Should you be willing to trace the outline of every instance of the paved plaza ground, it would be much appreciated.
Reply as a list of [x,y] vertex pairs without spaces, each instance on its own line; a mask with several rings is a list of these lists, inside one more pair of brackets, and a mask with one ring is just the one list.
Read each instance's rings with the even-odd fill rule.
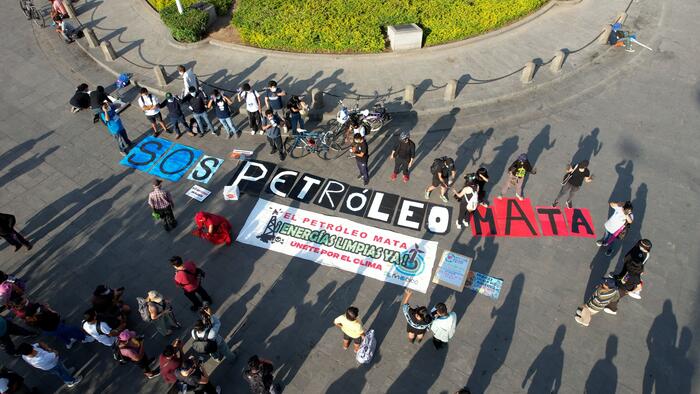
[[[36,244],[32,251],[14,253],[6,243],[0,244],[1,269],[28,277],[31,299],[50,303],[70,322],[78,325],[95,285],[126,286],[126,297],[135,307],[135,298],[155,288],[174,301],[177,316],[187,328],[195,321],[185,298],[173,283],[168,258],[175,254],[197,261],[207,273],[204,285],[214,299],[226,341],[241,354],[234,363],[207,364],[224,393],[248,392],[240,371],[253,353],[272,360],[286,393],[451,393],[467,385],[475,393],[613,393],[697,393],[698,329],[698,283],[700,279],[697,214],[700,198],[696,134],[700,128],[700,83],[697,75],[700,4],[671,0],[656,3],[640,0],[641,6],[653,6],[657,13],[631,21],[632,27],[655,52],[607,52],[579,77],[551,83],[520,97],[467,110],[447,105],[441,110],[402,112],[387,128],[369,137],[371,188],[421,200],[433,157],[454,156],[460,174],[484,165],[492,176],[487,191],[492,200],[508,166],[520,152],[527,152],[538,172],[525,184],[525,193],[535,204],[548,205],[558,191],[564,165],[574,160],[590,159],[594,181],[579,192],[574,204],[590,209],[598,234],[608,214],[608,201],[632,200],[636,219],[622,249],[627,250],[637,238],[649,238],[655,244],[644,277],[643,299],[623,298],[618,316],[599,314],[586,329],[573,321],[574,312],[601,276],[621,264],[622,253],[606,258],[590,238],[534,238],[472,237],[470,231],[453,230],[446,235],[401,231],[408,235],[439,242],[439,250],[451,250],[475,258],[471,269],[505,280],[498,302],[465,289],[462,293],[432,285],[426,294],[414,294],[413,302],[432,305],[443,300],[459,317],[457,332],[446,351],[437,352],[430,343],[410,344],[405,339],[405,321],[400,311],[401,287],[240,243],[216,248],[191,235],[193,215],[200,209],[225,215],[238,231],[257,200],[245,194],[239,202],[224,201],[220,192],[239,163],[228,158],[207,187],[214,194],[202,204],[183,196],[192,183],[185,180],[165,185],[174,194],[179,227],[170,234],[152,220],[146,199],[152,177],[119,165],[120,154],[104,126],[92,124],[90,113],[71,114],[66,103],[78,82],[107,85],[115,79],[74,44],[66,46],[50,28],[39,29],[24,20],[16,3],[2,2],[4,40],[0,44],[0,211],[16,214],[19,228]],[[135,366],[117,366],[108,349],[91,343],[68,350],[48,339],[85,378],[73,391],[83,393],[156,393],[168,390],[160,378],[147,381]],[[376,331],[380,346],[370,366],[358,366],[351,351],[342,351],[340,333],[331,323],[350,304],[357,306],[364,323]],[[253,149],[258,160],[276,161],[262,137],[244,133],[239,140],[208,135],[201,139],[185,137],[178,141],[218,157],[227,157],[232,148]],[[392,167],[386,160],[397,132],[409,130],[417,146],[417,161],[409,185],[388,180]],[[287,168],[333,178],[358,186],[354,161],[343,158],[328,162],[312,157],[284,162]],[[68,392],[55,377],[41,374],[2,353],[0,363],[18,371],[43,392]],[[135,141],[150,133],[142,112],[133,106],[122,113],[128,133]],[[147,336],[147,353],[156,356],[167,342],[134,316],[135,329]],[[354,219],[313,205],[300,204],[301,208]],[[366,223],[393,231],[395,227]],[[234,121],[246,125],[241,114]],[[176,332],[186,338],[188,329]]]

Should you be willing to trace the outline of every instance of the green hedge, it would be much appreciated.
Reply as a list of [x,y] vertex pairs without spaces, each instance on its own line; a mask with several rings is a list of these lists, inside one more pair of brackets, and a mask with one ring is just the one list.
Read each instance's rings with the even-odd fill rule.
[[266,48],[306,52],[379,52],[385,49],[386,26],[405,23],[416,23],[424,29],[424,45],[435,45],[474,36],[500,27],[537,9],[549,0],[331,0],[309,1],[305,0],[240,0],[231,22],[238,30],[242,38],[250,45]]
[[[186,8],[190,5],[199,2],[206,2],[212,4],[216,8],[217,15],[221,16],[226,15],[232,6],[233,0],[181,0],[181,4]],[[170,5],[175,4],[175,0],[147,0],[150,5],[159,12],[163,10],[166,6]]]
[[175,2],[164,7],[160,12],[161,21],[169,28],[174,39],[181,42],[193,42],[201,40],[204,37],[209,16],[208,13],[198,10],[187,8],[186,7],[183,14],[179,14]]

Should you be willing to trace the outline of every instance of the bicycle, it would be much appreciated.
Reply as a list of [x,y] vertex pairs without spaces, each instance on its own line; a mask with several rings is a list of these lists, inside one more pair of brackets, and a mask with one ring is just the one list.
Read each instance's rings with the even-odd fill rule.
[[36,25],[42,28],[45,27],[45,22],[44,17],[42,12],[35,7],[32,0],[19,0],[20,7],[28,20],[32,20]]
[[335,152],[344,150],[334,141],[332,131],[329,130],[321,133],[308,131],[300,129],[297,134],[286,138],[284,145],[285,152],[292,158],[300,158],[306,156],[311,153],[315,153],[324,160],[334,159],[338,156]]

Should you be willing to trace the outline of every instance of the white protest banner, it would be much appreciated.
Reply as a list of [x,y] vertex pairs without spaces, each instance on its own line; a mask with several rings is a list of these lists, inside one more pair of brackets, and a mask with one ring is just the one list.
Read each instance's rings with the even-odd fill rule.
[[463,289],[469,269],[471,261],[469,257],[450,251],[444,250],[441,259],[439,260],[438,267],[432,281],[435,283],[455,290],[461,292]]
[[434,241],[428,241],[413,237],[356,223],[346,219],[328,216],[259,199],[236,239],[240,242],[333,267],[413,289],[425,293],[429,285],[438,244]]

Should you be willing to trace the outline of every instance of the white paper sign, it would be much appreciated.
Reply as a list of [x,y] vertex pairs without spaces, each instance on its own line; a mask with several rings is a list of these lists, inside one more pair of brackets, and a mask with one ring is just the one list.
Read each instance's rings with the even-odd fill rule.
[[211,193],[210,191],[201,187],[197,185],[193,185],[186,193],[186,195],[200,202],[204,201]]

